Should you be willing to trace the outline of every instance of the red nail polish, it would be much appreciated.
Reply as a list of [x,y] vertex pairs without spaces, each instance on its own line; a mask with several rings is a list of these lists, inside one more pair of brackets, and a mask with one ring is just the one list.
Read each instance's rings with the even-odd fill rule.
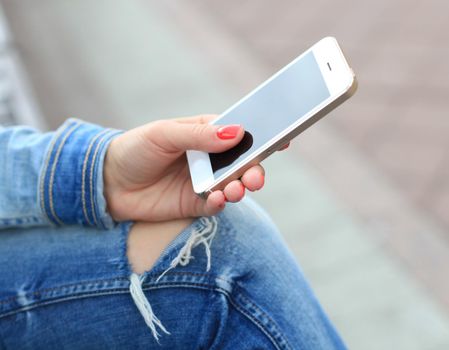
[[217,135],[220,139],[225,140],[232,139],[236,137],[239,132],[241,128],[241,126],[239,125],[227,125],[229,126],[224,126],[218,129],[217,131]]
[[289,147],[289,143],[288,143],[284,145],[278,150],[281,151],[282,151],[288,148]]

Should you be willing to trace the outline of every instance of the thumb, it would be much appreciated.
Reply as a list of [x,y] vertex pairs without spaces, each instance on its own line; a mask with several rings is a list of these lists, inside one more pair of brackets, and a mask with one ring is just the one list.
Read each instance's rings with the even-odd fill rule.
[[237,124],[227,125],[213,125],[206,123],[185,123],[174,120],[163,121],[154,125],[154,136],[153,141],[164,150],[168,152],[183,152],[187,150],[197,150],[212,153],[216,153],[223,152],[237,145],[242,139],[244,135],[244,130],[242,126]]

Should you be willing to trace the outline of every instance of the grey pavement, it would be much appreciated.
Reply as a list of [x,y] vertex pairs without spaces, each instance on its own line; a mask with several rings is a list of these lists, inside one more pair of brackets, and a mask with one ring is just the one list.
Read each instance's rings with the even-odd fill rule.
[[[420,10],[425,15],[431,10],[417,2],[410,13],[401,11],[404,2],[334,2],[320,0],[313,3],[261,1],[222,2],[214,1],[88,1],[48,0],[43,2],[2,0],[17,49],[26,68],[43,114],[50,127],[56,127],[65,117],[76,116],[112,126],[127,128],[160,118],[206,112],[220,112],[320,37],[333,33],[340,39],[360,78],[362,88],[353,100],[305,133],[293,144],[290,151],[272,157],[265,164],[268,173],[266,189],[255,194],[277,223],[323,304],[350,347],[357,349],[445,349],[449,347],[449,331],[447,271],[449,251],[446,226],[432,206],[419,202],[407,191],[407,181],[395,180],[390,164],[405,162],[407,157],[416,165],[427,155],[416,150],[416,146],[427,142],[424,137],[402,152],[384,151],[391,159],[389,166],[378,160],[369,149],[382,149],[384,143],[382,123],[401,127],[408,103],[418,104],[416,94],[427,76],[413,81],[409,66],[417,66],[426,55],[422,51],[431,44],[425,40],[431,28],[425,28],[425,33],[411,31],[417,42],[404,42],[401,50],[387,39],[400,41],[409,33]],[[424,85],[439,93],[425,95],[420,103],[444,108],[443,89],[448,80],[442,75]],[[434,15],[432,45],[443,40],[446,32],[440,32],[445,2],[432,2],[440,11]],[[409,181],[421,181],[428,173],[419,168],[404,170]],[[397,96],[402,98],[401,120],[392,120]],[[438,53],[444,57],[445,47],[438,47]],[[412,61],[406,53],[417,55]],[[338,13],[342,14],[338,21],[334,19]]]

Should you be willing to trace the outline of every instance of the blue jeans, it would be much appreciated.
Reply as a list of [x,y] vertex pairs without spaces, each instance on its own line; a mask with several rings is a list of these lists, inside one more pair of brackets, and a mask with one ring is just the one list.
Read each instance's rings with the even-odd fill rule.
[[[343,344],[307,284],[298,266],[275,227],[263,210],[248,198],[239,204],[229,205],[224,212],[213,218],[200,218],[179,234],[163,253],[151,270],[139,276],[133,275],[126,257],[126,239],[131,224],[121,224],[109,230],[77,226],[7,229],[0,233],[0,349],[260,349],[344,349]],[[156,322],[151,323],[160,335],[158,342],[143,317],[145,310],[138,312],[145,300],[138,299],[143,295],[148,303],[145,316],[160,320],[160,328]],[[137,285],[132,298],[130,292],[133,288],[130,277]],[[144,292],[139,296],[139,288]]]
[[207,349],[343,349],[343,344],[323,312],[278,232],[265,213],[249,198],[240,204],[228,205],[224,212],[215,217],[197,219],[168,246],[151,270],[141,275],[133,273],[126,258],[127,239],[132,223],[116,223],[109,214],[103,192],[103,163],[108,145],[120,131],[107,129],[71,118],[54,132],[44,133],[25,127],[0,128],[0,349]]

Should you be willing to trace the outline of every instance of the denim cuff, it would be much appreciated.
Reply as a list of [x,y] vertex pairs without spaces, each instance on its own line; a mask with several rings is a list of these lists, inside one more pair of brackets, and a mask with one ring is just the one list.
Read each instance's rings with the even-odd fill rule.
[[46,159],[42,169],[39,190],[40,205],[44,213],[52,223],[58,225],[79,224],[87,226],[95,226],[104,229],[114,227],[114,221],[107,212],[106,203],[103,192],[103,163],[109,144],[113,138],[122,132],[114,129],[106,129],[102,127],[75,119],[68,119],[56,132],[46,154]]

